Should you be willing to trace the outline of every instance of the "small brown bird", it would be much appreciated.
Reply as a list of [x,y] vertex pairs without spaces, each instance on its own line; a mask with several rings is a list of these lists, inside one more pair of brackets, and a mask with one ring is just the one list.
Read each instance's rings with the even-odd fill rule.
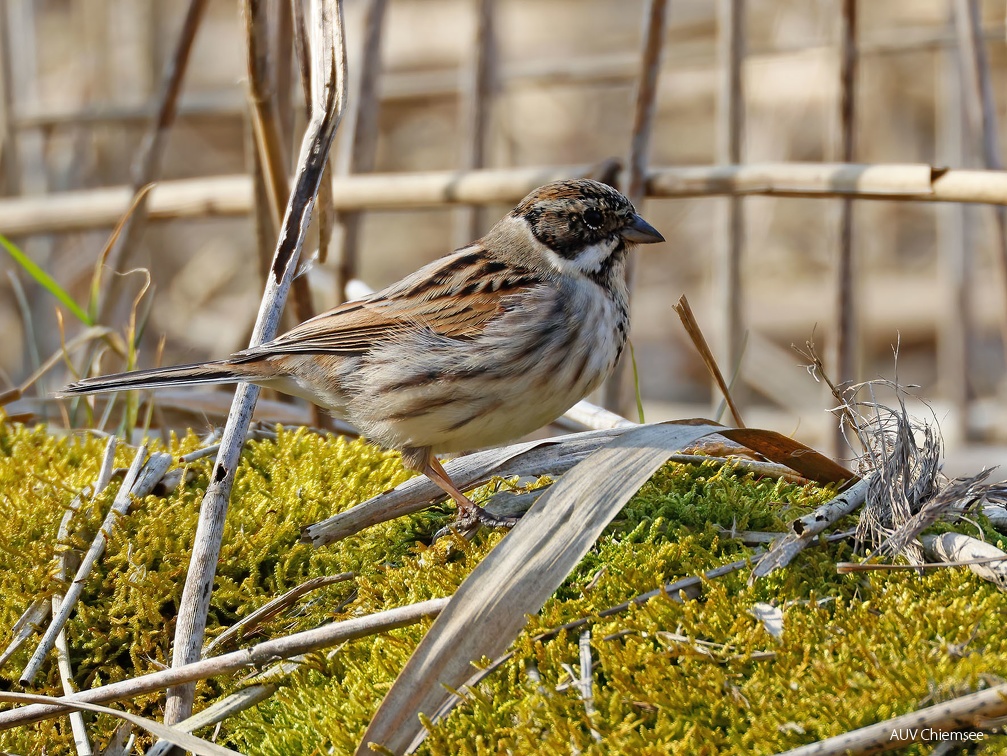
[[581,179],[553,182],[535,190],[479,240],[429,264],[387,288],[313,317],[272,341],[236,353],[224,360],[89,378],[65,387],[63,396],[176,385],[250,382],[304,398],[353,423],[370,440],[401,453],[406,465],[425,474],[457,502],[462,522],[500,523],[457,490],[434,453],[469,450],[508,442],[551,422],[594,389],[611,373],[624,347],[629,326],[626,254],[633,245],[664,241],[662,235],[640,217],[624,194],[596,181]]

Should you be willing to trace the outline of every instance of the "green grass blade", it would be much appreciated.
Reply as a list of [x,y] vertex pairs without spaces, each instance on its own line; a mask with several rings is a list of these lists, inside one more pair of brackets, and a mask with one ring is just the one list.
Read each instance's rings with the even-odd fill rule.
[[37,282],[68,308],[81,322],[88,326],[94,325],[94,321],[70,296],[58,283],[35,263],[13,243],[0,233],[0,243],[17,263]]
[[640,388],[639,374],[635,357],[635,352],[631,340],[627,340],[629,348],[633,373],[636,404],[638,415],[638,422],[642,424],[645,423],[644,410]]

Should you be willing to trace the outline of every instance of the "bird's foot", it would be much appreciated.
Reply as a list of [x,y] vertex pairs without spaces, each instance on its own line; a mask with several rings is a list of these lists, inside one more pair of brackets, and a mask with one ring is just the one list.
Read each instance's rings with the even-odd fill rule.
[[459,502],[455,523],[463,531],[483,525],[490,527],[495,527],[511,528],[515,526],[521,517],[507,516],[498,516],[491,513],[482,507],[475,504],[466,498],[465,503]]

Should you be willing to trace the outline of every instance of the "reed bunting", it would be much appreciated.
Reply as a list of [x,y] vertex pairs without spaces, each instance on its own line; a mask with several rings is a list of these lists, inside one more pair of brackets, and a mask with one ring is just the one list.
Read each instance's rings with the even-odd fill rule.
[[626,256],[632,245],[662,242],[663,236],[637,214],[629,199],[611,187],[590,179],[555,181],[532,192],[481,239],[435,261],[385,289],[313,317],[280,337],[218,361],[89,378],[65,387],[62,396],[177,385],[249,382],[307,399],[355,425],[371,441],[401,452],[404,464],[426,475],[457,502],[461,522],[501,524],[457,490],[434,453],[463,451],[507,442],[549,423],[598,386],[613,370],[625,345],[629,326]]

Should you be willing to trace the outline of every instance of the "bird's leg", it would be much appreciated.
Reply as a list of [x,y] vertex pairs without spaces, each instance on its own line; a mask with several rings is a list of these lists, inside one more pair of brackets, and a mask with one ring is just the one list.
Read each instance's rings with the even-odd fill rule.
[[457,503],[458,509],[457,516],[459,524],[465,527],[477,523],[493,527],[513,527],[520,518],[510,517],[496,517],[474,503],[455,486],[432,450],[428,450],[421,471],[425,475],[453,499]]

